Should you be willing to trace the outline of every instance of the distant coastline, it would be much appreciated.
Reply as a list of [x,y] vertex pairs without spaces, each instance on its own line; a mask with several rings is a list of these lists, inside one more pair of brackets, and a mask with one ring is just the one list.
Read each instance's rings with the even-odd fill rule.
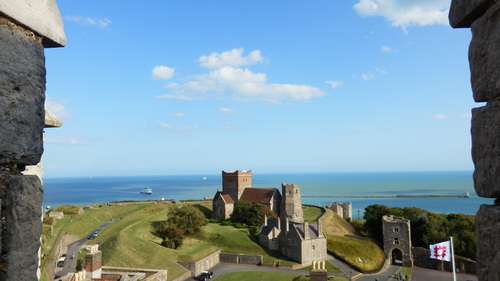
[[[416,207],[439,213],[452,213],[475,214],[481,204],[492,204],[492,200],[487,198],[481,198],[475,195],[471,171],[420,172],[340,173],[300,173],[290,174],[286,173],[268,174],[253,171],[253,187],[281,188],[281,183],[292,183],[300,186],[304,204],[324,206],[335,201],[352,202],[353,206],[353,213],[362,216],[367,205],[378,204],[385,205],[391,207]],[[56,207],[64,204],[80,206],[120,201],[140,201],[146,199],[138,192],[145,187],[152,188],[154,192],[148,199],[157,200],[163,198],[177,201],[186,200],[199,200],[215,194],[217,190],[221,190],[221,175],[210,175],[199,175],[141,176],[74,178],[44,178],[44,206]],[[470,198],[465,197],[466,192],[470,192]]]

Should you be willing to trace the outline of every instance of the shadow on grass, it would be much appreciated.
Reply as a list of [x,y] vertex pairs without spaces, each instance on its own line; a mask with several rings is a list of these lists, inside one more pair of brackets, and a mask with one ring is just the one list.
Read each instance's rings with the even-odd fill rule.
[[209,219],[212,217],[212,210],[208,208],[205,206],[198,204],[194,204],[196,205],[192,205],[201,211],[205,216],[208,220]]

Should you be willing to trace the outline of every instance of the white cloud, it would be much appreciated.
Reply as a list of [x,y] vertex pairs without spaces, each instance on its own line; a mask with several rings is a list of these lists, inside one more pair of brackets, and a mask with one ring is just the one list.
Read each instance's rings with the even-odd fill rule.
[[327,81],[324,83],[328,84],[332,84],[331,85],[332,88],[336,88],[340,87],[345,83],[342,81]]
[[179,126],[175,126],[171,124],[162,122],[159,122],[158,125],[163,128],[174,130],[179,130],[177,131],[183,130],[181,131],[188,130],[192,130],[200,128],[198,127],[200,126],[191,125]]
[[377,74],[381,74],[385,75],[387,72],[383,69],[378,68],[374,67],[369,72],[361,74],[361,78],[366,81],[369,80],[371,80],[375,78]]
[[223,67],[227,66],[234,67],[238,67],[250,65],[265,61],[261,55],[261,51],[257,50],[252,51],[249,55],[243,57],[243,47],[238,49],[233,49],[219,54],[219,53],[212,52],[209,56],[201,56],[198,60],[201,66],[207,68],[211,69]]
[[89,141],[84,138],[80,137],[71,137],[63,139],[56,139],[48,137],[47,136],[44,140],[45,143],[52,144],[72,145],[85,145],[89,143]]
[[431,118],[438,119],[443,120],[441,119],[446,119],[447,117],[446,115],[442,114],[435,114],[431,116]]
[[106,18],[96,18],[92,17],[76,16],[66,16],[65,18],[66,20],[75,22],[79,24],[86,25],[96,26],[101,28],[105,28],[109,26],[112,22],[110,19]]
[[171,115],[171,116],[178,117],[183,117],[186,115],[183,113],[174,113],[172,114]]
[[230,114],[234,114],[235,112],[235,110],[234,109],[223,107],[225,108],[221,108],[218,110],[222,113],[230,115]]
[[236,67],[256,63],[264,60],[259,51],[255,50],[247,56],[243,56],[243,48],[231,50],[220,54],[214,53],[208,56],[201,56],[199,60],[204,67],[212,69],[209,72],[202,74],[195,75],[183,80],[188,82],[179,83],[173,82],[165,86],[172,92],[164,95],[157,96],[157,98],[176,99],[188,101],[206,99],[230,99],[243,102],[254,101],[263,101],[277,104],[299,102],[307,102],[316,97],[320,97],[326,94],[318,88],[306,85],[288,84],[272,84],[267,81],[267,77],[265,73],[255,73],[247,68]]
[[392,47],[382,45],[381,48],[381,53],[394,53],[398,52],[398,50],[391,48]]
[[464,113],[466,114],[461,114],[460,117],[463,118],[469,119],[472,118],[472,114],[470,113]]
[[234,124],[230,124],[228,125],[222,126],[217,129],[217,130],[222,131],[229,131],[234,130],[236,126]]
[[373,79],[375,78],[375,74],[372,72],[368,72],[370,73],[364,73],[361,75],[362,79],[366,81],[369,80]]
[[408,26],[424,26],[437,24],[448,25],[448,16],[450,1],[448,0],[363,0],[359,0],[358,4],[354,4],[354,8],[360,15],[368,17],[373,16],[382,16],[393,25],[391,26],[400,27],[405,31]]
[[53,114],[59,119],[68,118],[72,117],[72,113],[67,109],[65,105],[68,101],[52,101],[49,95],[46,95],[45,106],[45,108]]
[[155,80],[167,80],[171,78],[173,75],[175,70],[176,69],[165,66],[155,66],[152,71],[152,78]]
[[235,68],[227,66],[213,70],[206,74],[194,76],[194,80],[183,84],[172,83],[166,86],[175,94],[160,96],[163,98],[177,98],[186,100],[190,97],[197,99],[207,98],[207,95],[213,94],[212,98],[223,98],[227,96],[231,99],[239,101],[264,101],[278,104],[286,102],[308,101],[315,97],[320,97],[324,95],[324,92],[317,88],[305,85],[285,84],[273,84],[267,83],[267,78],[265,73],[254,73],[248,69]]

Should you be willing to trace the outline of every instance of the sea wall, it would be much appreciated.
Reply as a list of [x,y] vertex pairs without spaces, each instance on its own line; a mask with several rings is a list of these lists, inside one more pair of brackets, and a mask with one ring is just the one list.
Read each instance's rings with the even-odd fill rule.
[[486,102],[486,105],[473,109],[471,126],[472,144],[472,158],[475,168],[473,177],[475,190],[479,196],[494,199],[494,205],[482,205],[476,215],[477,276],[479,281],[500,281],[498,262],[500,258],[500,209],[500,162],[500,67],[500,22],[500,2],[495,0],[452,0],[449,16],[450,25],[455,28],[471,28],[472,36],[468,54],[471,74],[471,82],[473,97],[476,102]]

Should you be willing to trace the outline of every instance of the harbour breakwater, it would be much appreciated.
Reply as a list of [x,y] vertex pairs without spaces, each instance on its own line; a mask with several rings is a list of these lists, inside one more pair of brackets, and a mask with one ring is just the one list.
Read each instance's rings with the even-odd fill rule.
[[302,197],[308,197],[329,198],[470,198],[470,197],[469,193],[465,195],[302,195]]

